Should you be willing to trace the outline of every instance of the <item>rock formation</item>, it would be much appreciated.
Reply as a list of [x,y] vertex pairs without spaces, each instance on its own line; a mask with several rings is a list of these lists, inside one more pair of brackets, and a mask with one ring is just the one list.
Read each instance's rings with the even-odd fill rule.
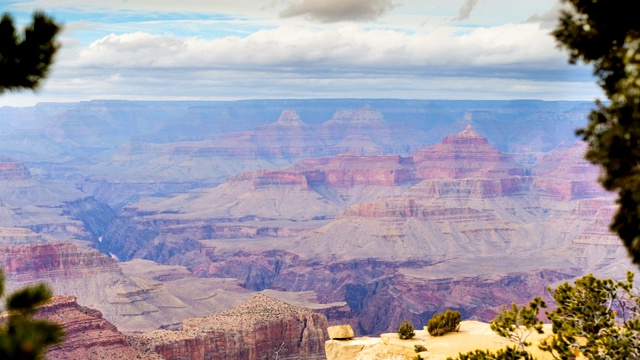
[[51,301],[39,308],[34,317],[61,324],[66,334],[63,343],[48,348],[45,354],[45,360],[87,359],[92,360],[139,359],[161,359],[157,356],[147,355],[129,345],[127,339],[115,326],[104,319],[99,311],[79,305],[75,296],[55,296]]
[[291,306],[261,294],[257,294],[247,302],[235,309],[203,318],[194,318],[183,321],[183,331],[158,330],[141,335],[142,340],[165,359],[170,360],[184,359],[199,360],[213,358],[258,360],[266,357],[284,359],[324,359],[324,342],[327,338],[326,334],[327,322],[324,316],[308,310]]
[[473,178],[502,178],[516,175],[521,176],[526,175],[526,171],[516,164],[509,155],[501,152],[489,144],[488,140],[474,132],[469,124],[465,130],[457,134],[444,137],[441,143],[415,151],[412,155],[416,168],[416,177],[422,179],[450,179]]
[[31,174],[24,164],[8,158],[0,156],[0,181],[5,181],[26,180],[31,178]]
[[574,145],[566,149],[559,149],[551,152],[543,157],[534,167],[533,172],[536,176],[535,187],[540,188],[542,196],[553,197],[562,200],[568,200],[590,198],[601,196],[608,196],[606,191],[596,181],[599,175],[599,168],[583,158],[587,148],[586,143],[577,141]]
[[0,268],[6,273],[8,290],[39,282],[44,282],[50,285],[55,294],[74,294],[83,305],[100,310],[107,320],[117,325],[121,331],[149,330],[164,325],[170,324],[194,314],[188,310],[190,306],[171,293],[163,291],[162,285],[142,281],[136,282],[124,274],[116,261],[95,250],[90,250],[69,242],[29,242],[23,241],[30,233],[13,231],[4,233],[3,239],[12,239],[8,244],[0,243]]

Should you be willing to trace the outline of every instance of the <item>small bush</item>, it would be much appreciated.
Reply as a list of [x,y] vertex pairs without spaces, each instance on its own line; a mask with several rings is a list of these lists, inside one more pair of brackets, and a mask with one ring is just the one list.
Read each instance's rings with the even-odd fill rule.
[[404,340],[413,338],[415,335],[414,328],[411,322],[404,320],[401,325],[397,328],[397,331],[399,338]]
[[415,352],[417,353],[425,351],[427,351],[427,348],[422,345],[415,345],[414,348]]
[[411,360],[426,360],[419,354],[418,354]]
[[[519,350],[514,347],[508,347],[505,349],[500,349],[495,353],[490,352],[492,351],[486,350],[487,351],[477,350],[463,354],[461,352],[455,360],[530,360],[534,360],[533,356],[528,352]],[[451,356],[446,359],[449,360],[454,360]]]
[[461,314],[457,311],[451,311],[447,309],[445,313],[437,313],[429,320],[427,325],[427,329],[430,335],[435,336],[440,336],[450,332],[458,331],[461,320]]

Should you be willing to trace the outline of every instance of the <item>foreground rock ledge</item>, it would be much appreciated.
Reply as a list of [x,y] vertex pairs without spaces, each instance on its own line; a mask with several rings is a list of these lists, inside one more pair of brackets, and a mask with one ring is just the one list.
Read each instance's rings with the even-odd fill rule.
[[247,302],[234,309],[203,318],[194,318],[183,320],[183,331],[156,330],[140,335],[139,340],[167,360],[184,360],[230,359],[259,360],[265,358],[277,358],[281,360],[325,360],[322,345],[327,338],[325,330],[328,324],[325,316],[307,309],[292,306],[269,297],[263,294],[256,294]]
[[335,340],[348,340],[352,339],[355,335],[353,330],[350,325],[338,325],[336,326],[331,326],[327,329],[328,333],[330,339]]
[[[494,351],[512,344],[507,339],[500,337],[492,331],[487,323],[475,321],[462,321],[459,332],[446,334],[439,337],[431,337],[426,330],[415,330],[416,336],[410,340],[400,340],[395,333],[382,334],[379,338],[365,337],[355,338],[351,340],[329,340],[325,342],[327,360],[388,360],[411,359],[416,355],[414,345],[421,345],[427,348],[427,351],[421,352],[421,356],[426,359],[440,359],[444,360],[448,357],[456,357],[460,352],[465,353],[477,349],[490,350]],[[551,334],[551,325],[545,325],[544,329],[545,333],[541,335],[532,334],[529,339],[533,344],[527,348],[537,359],[552,359],[550,354],[539,351],[537,346],[540,341]]]

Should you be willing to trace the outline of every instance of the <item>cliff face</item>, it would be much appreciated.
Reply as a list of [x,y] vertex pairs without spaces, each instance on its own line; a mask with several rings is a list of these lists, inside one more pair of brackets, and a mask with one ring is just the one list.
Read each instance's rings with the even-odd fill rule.
[[0,156],[0,181],[26,180],[30,179],[31,175],[29,171],[25,166],[25,165],[17,161],[4,157]]
[[142,340],[165,359],[170,360],[186,359],[197,360],[213,358],[258,360],[265,357],[274,358],[277,354],[279,359],[324,359],[324,342],[326,338],[327,319],[323,315],[304,309],[291,306],[258,293],[251,300],[235,309],[204,318],[194,318],[183,321],[183,331],[158,330],[141,335]]
[[[0,244],[0,267],[7,276],[7,286],[10,290],[38,282],[44,282],[50,285],[55,294],[74,294],[82,304],[99,310],[107,320],[115,324],[123,331],[147,330],[175,322],[175,318],[184,318],[193,314],[189,312],[189,305],[162,290],[162,285],[143,283],[139,284],[123,274],[117,262],[96,250],[86,249],[70,242],[42,242],[30,243],[22,242],[18,244]],[[17,238],[14,230],[13,239]],[[165,307],[170,310],[164,312]],[[25,234],[20,234],[23,239]]]
[[533,174],[537,176],[534,184],[536,188],[540,189],[542,196],[563,200],[586,199],[601,196],[607,196],[608,194],[597,181],[599,174],[599,168],[583,158],[587,148],[586,142],[577,142],[569,148],[555,150],[544,156],[536,165],[533,170]]
[[113,260],[94,250],[85,250],[74,244],[66,242],[56,242],[54,243],[43,243],[12,245],[0,245],[0,265],[5,273],[15,282],[30,282],[53,278],[60,279],[80,278],[109,272],[122,273]]
[[158,358],[146,355],[129,345],[126,338],[114,325],[102,318],[101,311],[85,307],[79,305],[75,296],[55,296],[50,302],[39,308],[34,317],[48,320],[62,325],[66,333],[64,340],[61,344],[48,348],[45,354],[45,360],[52,360],[83,359],[94,360],[137,359],[156,359]]
[[469,125],[466,130],[454,135],[446,136],[441,143],[416,151],[412,154],[416,168],[416,177],[422,179],[449,179],[472,178],[504,178],[510,176],[521,176],[526,174],[525,170],[516,164],[510,156],[501,152],[490,144],[486,138],[476,134]]

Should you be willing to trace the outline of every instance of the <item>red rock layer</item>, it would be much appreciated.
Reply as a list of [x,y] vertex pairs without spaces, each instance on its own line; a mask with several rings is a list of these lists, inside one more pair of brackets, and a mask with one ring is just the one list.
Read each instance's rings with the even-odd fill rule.
[[333,187],[347,188],[357,186],[394,186],[414,181],[412,159],[395,155],[387,156],[369,156],[339,155],[334,158],[308,159],[302,161],[290,169],[280,170],[260,170],[253,172],[245,173],[229,178],[229,181],[243,181],[250,180],[255,188],[261,188],[276,185],[282,185],[287,186],[294,185],[306,188],[310,185],[322,184]]
[[468,126],[466,130],[457,134],[445,137],[441,143],[417,151],[412,154],[416,170],[416,179],[449,179],[472,178],[499,178],[517,175],[525,175],[525,170],[516,165],[510,156],[501,152],[489,144],[487,139],[477,134]]
[[574,242],[576,244],[588,244],[600,246],[610,246],[615,248],[619,248],[621,244],[619,239],[609,228],[611,220],[617,211],[617,206],[606,206],[608,207],[603,207],[597,210],[588,226],[581,232],[579,236]]
[[327,321],[325,316],[308,310],[291,306],[258,293],[248,302],[233,310],[208,317],[188,319],[183,322],[183,331],[173,331],[165,330],[150,332],[140,337],[167,360],[187,359],[196,360],[215,358],[256,360],[267,357],[276,359],[276,351],[279,359],[325,359],[323,343],[326,338]]
[[100,311],[78,305],[76,296],[55,296],[49,303],[41,307],[37,312],[35,317],[58,323],[64,327],[66,334],[63,343],[49,348],[45,355],[45,360],[87,359],[91,360],[132,359],[152,359],[129,345],[126,338],[114,325],[103,319]]
[[513,162],[510,156],[502,153],[490,145],[485,137],[479,136],[469,128],[458,134],[445,137],[441,143],[415,152],[411,158],[394,155],[368,156],[348,155],[339,155],[333,158],[310,159],[302,160],[290,169],[275,171],[266,171],[262,170],[233,177],[230,181],[251,179],[257,187],[273,185],[299,185],[303,186],[323,184],[327,186],[345,188],[357,186],[394,186],[426,179],[481,179],[472,184],[463,182],[446,184],[433,182],[426,191],[445,197],[456,192],[460,195],[471,194],[480,197],[490,197],[519,194],[529,189],[531,179],[525,175],[526,171]]
[[254,188],[262,188],[275,185],[289,186],[293,185],[297,185],[304,188],[308,188],[307,178],[301,173],[284,170],[258,170],[258,171],[247,173],[243,173],[232,178],[231,181],[242,181],[251,180],[252,184]]
[[586,149],[586,143],[582,142],[577,142],[569,148],[554,151],[543,157],[533,170],[534,175],[536,175],[535,187],[541,190],[541,195],[554,198],[560,200],[571,200],[602,196],[611,196],[596,182],[599,175],[599,168],[585,160],[584,156]]
[[12,245],[0,245],[0,268],[16,282],[25,282],[53,278],[70,278],[85,277],[89,274],[94,275],[99,272],[114,272],[121,273],[120,269],[114,261],[95,250],[84,249],[74,244],[66,242],[56,242],[54,243],[43,243]]
[[320,169],[320,174],[313,174],[312,181],[316,183],[321,182],[329,186],[338,187],[350,187],[364,185],[369,186],[373,185],[392,186],[398,185],[409,182],[413,180],[412,160],[398,156],[387,156],[367,157],[347,155],[339,155]]
[[355,204],[348,209],[339,214],[336,218],[353,217],[378,218],[384,217],[397,218],[405,218],[412,217],[420,219],[429,219],[437,222],[446,221],[468,221],[472,219],[475,221],[487,221],[496,219],[494,214],[467,207],[461,208],[453,208],[425,207],[421,204],[417,203],[414,199],[401,199],[397,200],[380,200],[375,202]]
[[425,180],[415,186],[411,190],[410,195],[416,199],[453,198],[469,199],[474,198],[488,198],[517,195],[526,193],[531,188],[532,178],[527,176],[514,176],[498,179],[439,179]]
[[21,180],[31,179],[31,175],[28,169],[21,163],[11,159],[3,157],[0,157],[0,181]]

